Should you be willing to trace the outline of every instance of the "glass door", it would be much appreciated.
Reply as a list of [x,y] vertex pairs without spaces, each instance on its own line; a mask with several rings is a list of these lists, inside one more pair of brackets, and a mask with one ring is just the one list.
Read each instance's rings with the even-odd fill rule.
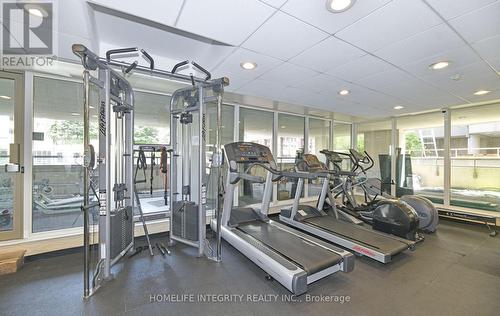
[[22,175],[24,171],[22,149],[23,132],[22,115],[23,104],[22,83],[22,75],[4,72],[0,72],[0,241],[3,240],[22,238],[22,200],[23,196]]

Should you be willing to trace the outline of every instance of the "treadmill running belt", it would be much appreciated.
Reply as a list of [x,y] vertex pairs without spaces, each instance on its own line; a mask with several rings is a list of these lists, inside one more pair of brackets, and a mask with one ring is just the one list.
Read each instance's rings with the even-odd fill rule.
[[338,220],[333,217],[327,216],[317,216],[319,217],[308,218],[304,219],[304,222],[311,225],[327,231],[371,248],[385,254],[390,255],[396,254],[407,249],[412,244],[411,240],[406,243],[394,238],[392,238],[356,225]]
[[310,275],[340,263],[343,260],[341,256],[318,245],[307,242],[307,241],[272,224],[256,221],[239,226],[238,229],[258,240],[279,253],[283,256],[293,261],[304,269]]

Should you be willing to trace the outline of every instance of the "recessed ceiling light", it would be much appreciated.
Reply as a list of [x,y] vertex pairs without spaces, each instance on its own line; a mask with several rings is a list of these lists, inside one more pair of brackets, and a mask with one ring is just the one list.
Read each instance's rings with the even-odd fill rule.
[[243,69],[248,70],[252,70],[256,68],[257,66],[257,64],[253,62],[243,62],[240,64]]
[[338,13],[343,12],[347,10],[353,6],[355,2],[355,0],[327,0],[326,2],[326,6],[329,11],[334,13]]
[[12,99],[11,98],[10,96],[2,95],[0,95],[0,98],[8,100]]
[[450,64],[450,62],[446,61],[442,61],[434,63],[428,66],[434,70],[439,70],[448,67]]
[[93,106],[89,106],[90,109],[95,109],[95,107]]
[[43,17],[43,16],[42,12],[38,9],[30,9],[28,10],[30,14],[34,16]]
[[492,91],[486,90],[479,90],[475,92],[474,91],[474,95],[478,95],[478,96],[487,94],[491,92]]
[[398,110],[405,108],[404,107],[400,105],[398,105],[393,107],[395,108],[393,109]]
[[348,90],[345,89],[341,90],[337,93],[340,95],[344,96],[349,94],[351,92]]
[[72,116],[80,116],[80,113],[72,112],[74,113],[71,113]]
[[283,125],[283,126],[280,127],[283,129],[285,129],[287,127]]
[[47,17],[48,15],[48,14],[43,8],[38,5],[34,3],[29,3],[25,5],[24,4],[24,8],[30,15],[38,17]]

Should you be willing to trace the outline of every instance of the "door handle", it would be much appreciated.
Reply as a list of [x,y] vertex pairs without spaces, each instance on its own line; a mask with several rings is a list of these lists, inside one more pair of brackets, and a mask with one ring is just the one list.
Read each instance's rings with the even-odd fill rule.
[[10,173],[15,173],[22,172],[24,168],[20,166],[20,144],[15,143],[11,143],[9,146],[9,163],[5,165],[5,172]]
[[5,164],[5,172],[8,173],[17,173],[21,171],[21,169],[19,165],[17,164]]

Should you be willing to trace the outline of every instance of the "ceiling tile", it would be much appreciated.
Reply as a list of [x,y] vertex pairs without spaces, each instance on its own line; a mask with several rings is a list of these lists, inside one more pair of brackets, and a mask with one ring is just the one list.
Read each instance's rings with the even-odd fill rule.
[[321,93],[313,93],[311,94],[303,95],[296,98],[295,99],[298,103],[311,106],[315,106],[329,111],[333,111],[346,114],[353,115],[361,115],[359,116],[371,115],[368,113],[372,112],[371,114],[375,114],[376,112],[381,113],[380,109],[373,111],[373,109],[367,109],[359,104],[352,102],[346,101],[334,96],[328,95]]
[[275,57],[280,59],[287,60],[328,37],[327,34],[282,12],[278,12],[263,25],[246,41],[241,45],[243,47]]
[[206,1],[186,0],[185,4],[176,27],[191,32],[233,45],[239,45],[275,12],[276,10],[261,2],[256,0],[216,0]]
[[127,47],[136,46],[144,49],[153,56],[163,57],[155,60],[158,69],[171,69],[175,63],[185,60],[191,60],[195,61],[207,69],[211,69],[231,53],[235,48],[223,45],[216,45],[196,40],[177,34],[143,24],[134,22],[123,18],[97,11],[94,13],[95,27],[100,43],[100,50],[102,51],[104,47],[103,43],[108,43],[108,48]]
[[461,0],[427,0],[428,3],[446,19],[448,20],[470,12],[487,5],[498,0],[469,0],[465,1]]
[[[473,63],[480,62],[480,58],[467,46],[463,46],[463,47],[445,52],[416,61],[402,66],[407,71],[418,77],[438,75],[445,75],[450,77],[458,73],[457,69]],[[439,61],[448,61],[451,63],[449,67],[438,70],[433,70],[428,66]]]
[[[243,48],[238,48],[212,71],[215,73],[229,77],[236,76],[246,79],[254,79],[283,63],[283,62],[277,59],[257,53],[248,50]],[[245,70],[239,65],[243,62],[253,62],[257,64],[257,67],[253,70]]]
[[260,1],[272,6],[276,8],[278,8],[282,6],[288,0],[260,0]]
[[390,44],[408,37],[442,23],[441,19],[421,1],[416,1],[394,0],[394,1],[344,29],[335,35],[344,40],[368,51],[372,52]]
[[445,24],[441,24],[432,28],[377,50],[374,54],[389,62],[399,66],[403,65],[448,51],[465,45],[462,39],[458,36]]
[[381,0],[357,1],[352,8],[340,14],[333,13],[327,10],[325,4],[325,0],[289,0],[281,9],[281,10],[328,32],[333,34],[347,26],[366,16],[372,12],[390,2],[392,0]]
[[[233,92],[239,89],[253,80],[254,79],[245,78],[233,75],[229,76],[227,76],[229,79],[229,86],[225,87],[224,90],[226,91]],[[217,73],[216,74],[215,78],[219,77],[224,76]]]
[[479,62],[456,69],[456,73],[462,74],[460,80],[452,80],[449,74],[436,72],[434,74],[422,77],[423,80],[434,84],[444,90],[446,90],[463,97],[467,99],[471,97],[476,90],[495,90],[500,89],[500,77],[495,74],[484,62],[480,61]]
[[391,69],[371,75],[361,79],[357,80],[359,84],[374,90],[387,92],[391,90],[384,89],[382,88],[390,87],[400,83],[405,82],[418,84],[421,82],[412,76],[401,70],[396,68],[391,68]]
[[386,105],[406,105],[405,101],[392,96],[368,89],[367,88],[351,84],[344,87],[349,90],[350,94],[346,96],[341,96],[338,94],[338,90],[326,90],[319,93],[324,94],[347,102],[351,102],[359,104],[365,107],[378,107]]
[[299,55],[291,59],[290,62],[310,68],[320,72],[324,72],[328,69],[336,67],[353,60],[366,54],[363,51],[345,42],[334,37],[330,37],[308,49]]
[[363,79],[359,81],[362,85],[405,101],[416,105],[421,109],[428,109],[434,106],[438,107],[461,104],[465,103],[465,101],[443,90],[437,88],[398,69],[393,69]]
[[273,81],[278,82],[285,85],[293,85],[307,78],[317,75],[318,73],[312,70],[299,66],[286,62],[281,65],[262,75],[260,79],[268,81]]
[[270,81],[261,79],[257,79],[250,82],[237,90],[237,92],[246,95],[250,95],[262,97],[277,101],[289,101],[290,98],[294,98],[308,93],[301,89],[289,87],[279,82],[275,81]]
[[481,102],[485,101],[496,100],[500,99],[500,89],[498,89],[494,91],[492,89],[492,92],[485,95],[479,96],[473,95],[468,97],[468,101],[469,100],[472,102]]
[[139,1],[135,0],[92,0],[92,2],[106,7],[128,13],[136,16],[141,17],[163,24],[173,26],[182,6],[183,0],[158,1],[154,0],[143,0]]
[[500,57],[499,55],[500,49],[500,35],[494,37],[488,38],[475,43],[472,45],[481,56],[482,57],[489,61]]
[[322,91],[328,90],[333,91],[339,91],[347,88],[348,83],[346,82],[325,74],[318,74],[318,75],[306,78],[303,78],[303,80],[294,84],[296,87],[308,90],[309,91],[315,93]]
[[417,105],[420,110],[424,110],[462,104],[466,103],[466,101],[455,96],[445,91],[444,91],[422,81],[416,82],[402,82],[383,88],[383,92],[388,93],[394,96],[405,100],[406,101]]
[[483,39],[495,36],[500,34],[500,2],[496,2],[492,4],[454,19],[450,20],[451,25],[468,41],[472,43],[479,41]]
[[335,77],[348,81],[356,82],[363,78],[379,73],[395,69],[392,65],[380,59],[370,55],[366,55],[353,61],[327,71],[327,73]]

